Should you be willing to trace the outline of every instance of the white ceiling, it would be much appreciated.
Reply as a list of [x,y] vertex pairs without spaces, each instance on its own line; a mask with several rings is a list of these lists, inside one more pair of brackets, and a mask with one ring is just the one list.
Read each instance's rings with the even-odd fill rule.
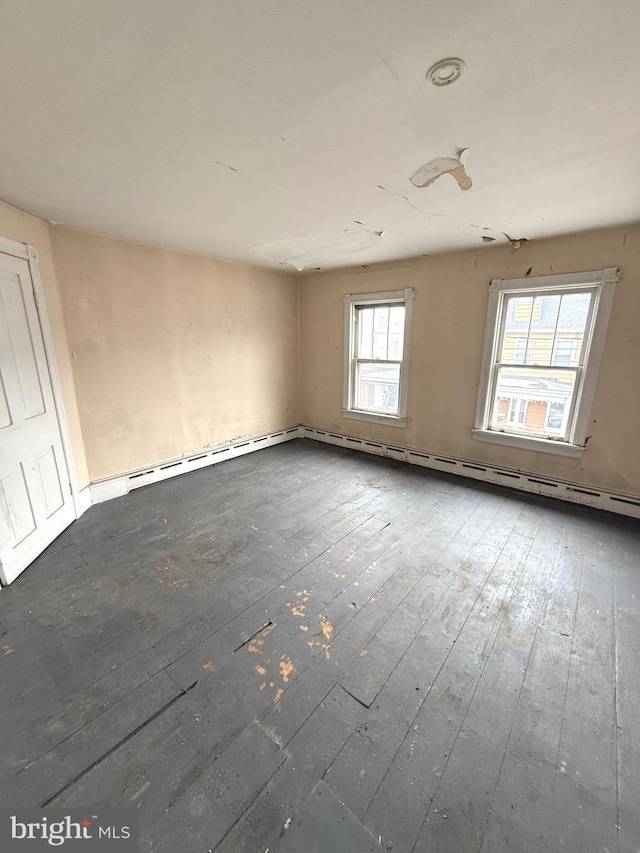
[[[483,245],[482,236],[534,238],[640,220],[640,5],[634,0],[483,0],[59,0],[0,0],[0,198],[48,220],[150,243],[291,270],[361,264]],[[451,173],[420,189],[409,180],[430,160],[455,157],[463,149],[462,162],[474,186],[463,192]],[[466,74],[450,87],[436,88],[425,79],[426,70],[437,60],[452,56],[465,60]]]

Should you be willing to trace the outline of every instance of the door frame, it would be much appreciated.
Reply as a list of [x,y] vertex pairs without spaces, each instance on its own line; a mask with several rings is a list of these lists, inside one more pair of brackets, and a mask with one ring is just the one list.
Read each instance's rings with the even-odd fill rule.
[[39,256],[36,247],[0,236],[0,253],[18,257],[28,262],[38,318],[44,346],[46,364],[51,384],[57,421],[59,425],[67,477],[70,487],[75,517],[78,518],[82,513],[81,497],[78,486],[70,435],[65,411],[62,391],[56,359],[53,339],[46,304],[46,300],[39,268]]

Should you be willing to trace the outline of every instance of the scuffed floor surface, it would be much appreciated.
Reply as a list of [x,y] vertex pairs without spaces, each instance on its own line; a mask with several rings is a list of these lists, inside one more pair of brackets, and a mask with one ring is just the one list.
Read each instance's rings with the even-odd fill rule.
[[143,851],[158,853],[247,853],[409,851],[509,853],[626,853],[640,850],[640,523],[512,492],[300,439],[146,488],[88,510],[10,588],[0,591],[2,780],[2,806],[122,806],[139,809]]

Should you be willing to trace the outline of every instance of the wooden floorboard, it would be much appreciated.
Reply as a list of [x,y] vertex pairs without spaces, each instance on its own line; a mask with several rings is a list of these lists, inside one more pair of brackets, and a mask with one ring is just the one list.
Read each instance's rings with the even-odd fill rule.
[[0,800],[4,806],[124,806],[139,810],[144,852],[257,853],[307,849],[457,853],[640,852],[640,523],[301,439],[144,488],[91,509],[52,544],[14,584],[0,592],[0,749]]

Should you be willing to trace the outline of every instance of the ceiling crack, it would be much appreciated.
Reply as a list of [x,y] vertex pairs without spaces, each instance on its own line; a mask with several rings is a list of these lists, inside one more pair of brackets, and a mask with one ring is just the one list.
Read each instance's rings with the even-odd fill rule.
[[443,214],[427,211],[417,206],[410,201],[408,197],[402,194],[393,192],[381,185],[377,185],[379,188],[393,196],[404,200],[406,204],[418,212],[428,216],[432,216],[444,218],[450,218],[449,214]]
[[403,88],[406,88],[405,84],[391,67],[385,58],[380,53],[380,58],[388,70],[391,74]]

